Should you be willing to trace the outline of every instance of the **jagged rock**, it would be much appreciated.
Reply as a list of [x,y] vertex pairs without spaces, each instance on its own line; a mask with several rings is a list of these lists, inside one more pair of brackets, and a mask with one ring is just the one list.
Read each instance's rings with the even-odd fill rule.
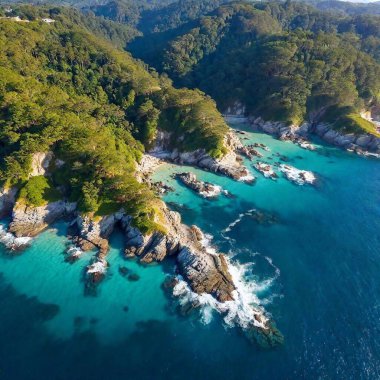
[[20,204],[16,204],[13,210],[12,221],[9,226],[9,232],[13,233],[16,237],[27,236],[35,236],[47,227],[48,225],[53,223],[57,220],[66,216],[71,215],[75,212],[76,207],[76,203],[71,203],[63,201],[58,201],[39,207],[31,207]]
[[371,140],[371,136],[367,135],[362,135],[358,137],[357,136],[355,143],[357,145],[361,147],[365,147],[369,146],[370,143],[372,139]]
[[96,294],[98,284],[104,279],[108,268],[108,263],[104,259],[97,257],[87,268],[85,282],[86,280],[86,293],[92,295]]
[[184,173],[180,173],[176,175],[179,180],[188,187],[193,190],[200,195],[205,198],[214,198],[218,196],[222,193],[223,189],[219,186],[212,184],[208,182],[205,182],[198,180],[195,174],[190,172],[186,172]]
[[307,144],[305,139],[310,133],[314,133],[320,137],[325,141],[329,143],[354,152],[365,155],[370,155],[380,158],[380,138],[369,134],[364,134],[358,135],[351,133],[345,133],[332,129],[330,125],[326,123],[316,123],[314,126],[304,122],[301,126],[292,125],[288,126],[279,122],[271,122],[258,118],[250,117],[249,120],[253,128],[275,136],[283,140],[290,140],[297,143],[302,147],[307,149],[314,150],[314,146]]
[[96,221],[87,216],[78,216],[74,223],[76,225],[77,231],[73,240],[77,246],[79,246],[81,250],[86,251],[91,250],[96,248],[99,249],[99,258],[103,258],[107,254],[109,246],[107,238],[109,237],[113,230],[116,218],[114,214],[104,217],[100,220]]
[[183,247],[178,255],[177,260],[180,273],[189,284],[192,290],[198,294],[207,293],[213,295],[218,301],[223,302],[233,300],[233,292],[235,289],[232,278],[228,270],[228,266],[223,255],[219,254],[212,254],[208,253],[204,250],[193,250],[188,247]]
[[[74,240],[83,250],[96,247],[99,251],[87,268],[85,274],[86,294],[96,294],[98,285],[106,276],[108,265],[106,258],[108,247],[108,238],[117,223],[125,231],[127,251],[137,256],[141,262],[148,263],[154,261],[161,261],[170,255],[175,255],[179,273],[188,284],[191,290],[198,294],[208,293],[218,302],[222,304],[228,301],[237,301],[233,298],[239,296],[229,269],[229,265],[224,255],[219,254],[207,247],[207,240],[201,230],[195,226],[189,227],[181,223],[181,219],[179,214],[168,209],[162,201],[160,208],[160,223],[166,228],[165,232],[155,232],[145,236],[133,224],[133,219],[122,210],[96,221],[88,216],[77,216],[72,224],[71,228],[75,234]],[[69,212],[74,212],[75,206],[61,201],[38,209],[29,210],[21,207],[15,209],[12,230],[16,233],[23,233],[34,234],[49,223]],[[138,277],[123,269],[119,272],[131,281],[137,281]],[[190,307],[184,306],[186,313],[199,306],[199,301],[193,300]],[[265,329],[266,334],[273,334],[267,331],[266,321],[262,323],[256,323],[255,329]],[[176,282],[172,281],[171,287],[176,286]]]

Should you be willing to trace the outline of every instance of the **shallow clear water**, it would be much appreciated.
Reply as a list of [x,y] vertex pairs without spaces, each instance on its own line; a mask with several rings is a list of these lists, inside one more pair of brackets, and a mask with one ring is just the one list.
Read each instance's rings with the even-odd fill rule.
[[[166,295],[161,287],[165,274],[173,271],[174,263],[170,261],[164,265],[142,266],[121,256],[122,234],[113,233],[109,258],[110,270],[96,297],[84,297],[83,270],[94,253],[87,253],[73,265],[64,262],[64,251],[68,243],[65,237],[65,223],[60,223],[36,238],[32,246],[18,256],[9,257],[2,248],[0,259],[0,374],[7,379],[120,379],[130,378],[153,379],[274,379],[307,378],[380,379],[380,162],[361,158],[330,147],[319,146],[318,152],[306,151],[290,143],[278,141],[267,135],[250,133],[244,142],[259,141],[269,146],[272,152],[265,152],[267,162],[278,162],[277,152],[287,156],[291,165],[315,172],[318,178],[316,186],[296,186],[282,177],[275,182],[264,178],[247,163],[257,177],[255,185],[236,182],[224,177],[194,169],[167,165],[161,166],[154,177],[169,182],[176,190],[164,197],[171,207],[180,211],[186,223],[195,224],[214,236],[214,243],[236,263],[247,263],[247,279],[254,285],[252,289],[285,337],[285,345],[275,350],[262,350],[248,341],[238,328],[226,328],[220,316],[215,315],[209,324],[202,324],[197,314],[183,318],[177,313],[175,301]],[[202,179],[218,184],[233,194],[234,198],[220,196],[218,200],[204,200],[171,178],[171,173],[192,170]],[[261,224],[245,213],[254,208],[276,215],[276,224]],[[129,281],[118,272],[119,266],[125,266],[141,278],[135,282]],[[240,217],[241,221],[226,231],[227,227]]]

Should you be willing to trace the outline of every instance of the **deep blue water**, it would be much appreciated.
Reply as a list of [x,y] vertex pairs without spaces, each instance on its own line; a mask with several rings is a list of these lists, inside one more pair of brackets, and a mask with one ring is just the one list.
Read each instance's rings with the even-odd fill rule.
[[[154,176],[172,184],[177,190],[164,198],[174,208],[180,211],[186,223],[195,224],[214,236],[213,240],[220,250],[229,254],[234,264],[245,264],[252,291],[286,338],[283,346],[272,350],[264,350],[249,342],[239,328],[228,328],[217,313],[206,325],[197,313],[185,318],[177,313],[175,300],[167,296],[161,286],[166,274],[173,272],[174,262],[144,267],[133,261],[125,261],[120,254],[123,245],[122,236],[118,231],[112,235],[112,249],[109,256],[110,270],[96,297],[85,297],[83,293],[83,271],[93,253],[88,253],[72,266],[64,262],[64,253],[67,243],[64,223],[58,224],[35,239],[32,246],[18,256],[11,257],[0,247],[0,377],[6,379],[301,379],[379,379],[380,373],[380,162],[355,156],[330,147],[319,146],[318,152],[306,151],[290,143],[281,142],[265,135],[251,133],[247,141],[261,141],[271,147],[265,158],[269,162],[278,162],[277,151],[289,157],[291,166],[314,171],[319,178],[316,186],[297,186],[281,178],[275,182],[264,178],[252,168],[258,179],[253,186],[191,168],[201,178],[219,184],[236,196],[232,199],[223,197],[213,201],[204,200],[169,177],[171,173],[185,169],[165,164]],[[275,224],[260,224],[247,214],[228,232],[223,232],[229,224],[253,207],[276,216]],[[119,274],[118,266],[126,266],[141,278],[133,283]]]

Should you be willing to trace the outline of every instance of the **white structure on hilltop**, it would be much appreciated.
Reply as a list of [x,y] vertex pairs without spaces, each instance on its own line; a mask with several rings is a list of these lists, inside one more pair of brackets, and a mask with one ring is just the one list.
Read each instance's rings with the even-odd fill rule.
[[50,23],[48,24],[53,23],[55,22],[55,20],[48,18],[43,18],[42,21],[46,23]]

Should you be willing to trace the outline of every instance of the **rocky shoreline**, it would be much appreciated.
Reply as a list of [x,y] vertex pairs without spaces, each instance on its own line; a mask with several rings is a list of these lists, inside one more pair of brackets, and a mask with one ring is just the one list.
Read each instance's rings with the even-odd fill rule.
[[170,134],[166,132],[160,131],[157,135],[155,147],[149,152],[151,156],[174,163],[183,165],[184,164],[198,167],[205,170],[221,174],[233,178],[233,179],[250,183],[255,179],[247,168],[243,165],[241,157],[236,152],[243,149],[243,145],[234,133],[231,131],[226,135],[224,144],[228,151],[224,156],[219,159],[216,159],[207,154],[204,149],[201,149],[190,152],[180,152],[176,149],[170,151],[169,148]]
[[[236,286],[230,272],[229,263],[223,254],[210,251],[205,243],[205,239],[201,230],[195,226],[188,227],[182,223],[179,213],[169,210],[162,201],[160,207],[166,233],[156,231],[150,234],[143,234],[133,224],[133,219],[122,210],[107,216],[97,219],[81,215],[76,210],[76,204],[63,201],[58,201],[39,207],[27,207],[16,203],[13,207],[13,215],[8,231],[4,231],[0,238],[12,242],[6,246],[13,250],[14,239],[25,240],[25,245],[30,243],[32,237],[37,235],[53,223],[63,218],[71,218],[68,230],[68,235],[74,245],[69,248],[67,254],[67,261],[74,263],[85,251],[96,250],[96,254],[85,272],[85,293],[95,295],[100,282],[106,277],[108,268],[107,257],[109,246],[108,239],[116,226],[123,231],[125,239],[125,258],[136,258],[142,263],[162,262],[166,257],[174,257],[176,262],[178,274],[185,280],[192,292],[199,295],[208,294],[218,303],[222,305],[237,301],[238,295]],[[249,337],[255,336],[256,340],[267,346],[271,347],[281,343],[283,338],[276,328],[265,316],[261,311],[252,308],[252,323],[244,329]],[[0,211],[4,212],[3,207]]]
[[[123,231],[125,242],[124,259],[134,258],[143,263],[160,262],[171,256],[175,259],[177,271],[193,294],[201,296],[207,293],[218,305],[218,311],[228,310],[230,305],[240,300],[236,284],[231,274],[231,265],[226,257],[222,254],[210,249],[202,231],[196,226],[187,226],[183,224],[179,213],[169,210],[162,201],[158,201],[160,222],[166,232],[157,231],[144,235],[134,224],[133,218],[122,209],[109,215],[100,218],[79,213],[75,202],[61,200],[37,207],[31,207],[16,201],[17,188],[0,190],[0,216],[13,214],[7,231],[0,231],[0,240],[10,249],[21,249],[31,242],[32,237],[36,236],[58,220],[64,219],[69,221],[68,236],[72,243],[66,253],[66,261],[73,264],[86,252],[92,250],[96,253],[84,273],[86,294],[95,295],[99,284],[107,275],[108,267],[107,256],[109,249],[109,238],[116,227]],[[150,174],[162,163],[162,159],[181,164],[188,164],[228,176],[238,181],[251,182],[255,179],[242,163],[242,158],[235,153],[242,150],[243,146],[239,139],[231,132],[226,136],[225,144],[229,152],[220,159],[214,159],[203,150],[181,153],[176,150],[169,152],[165,149],[165,140],[169,137],[164,132],[160,132],[154,149],[143,156],[137,167],[137,180],[150,183]],[[282,342],[283,337],[261,310],[252,307],[249,312],[251,322],[243,328],[249,336],[254,337],[266,346],[272,347]],[[183,173],[182,180],[187,185],[204,197],[213,197],[224,192],[221,187],[193,179],[191,173]],[[50,175],[46,171],[53,156],[48,153],[39,153],[32,161],[32,175]]]
[[299,126],[295,125],[286,125],[281,122],[265,121],[261,118],[250,117],[246,119],[250,125],[256,130],[270,134],[282,140],[288,140],[293,142],[305,149],[314,150],[315,148],[309,141],[309,136],[314,134],[326,142],[351,152],[370,157],[380,158],[380,138],[374,136],[370,134],[356,134],[352,133],[344,134],[331,128],[327,123],[320,123],[315,125],[308,123],[304,123]]

